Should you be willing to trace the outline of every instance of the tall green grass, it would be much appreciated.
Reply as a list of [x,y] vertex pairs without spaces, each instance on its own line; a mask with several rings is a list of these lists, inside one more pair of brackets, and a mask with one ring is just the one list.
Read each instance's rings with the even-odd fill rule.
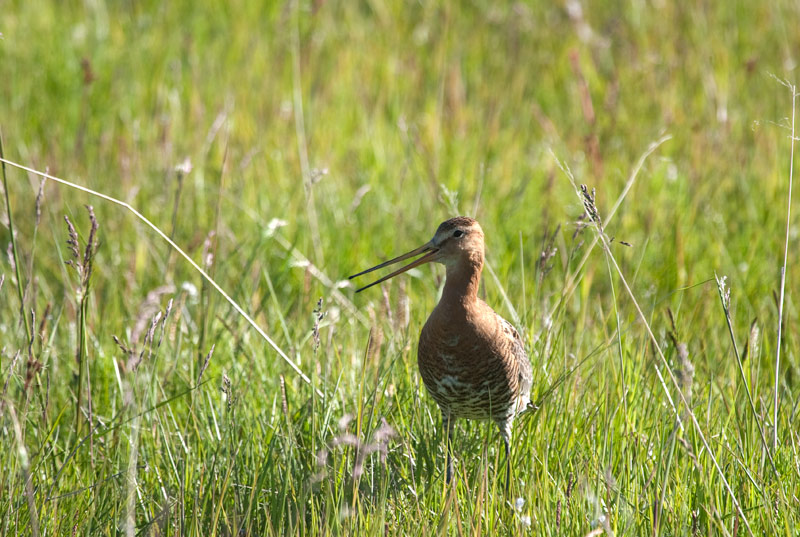
[[[796,3],[518,3],[284,2],[57,3],[32,0],[4,4],[0,44],[0,120],[5,158],[101,192],[137,209],[190,256],[272,338],[273,347],[180,254],[134,214],[115,204],[11,166],[3,167],[3,253],[0,262],[0,532],[11,535],[494,535],[793,535],[800,531],[798,433],[797,195],[788,207],[794,96],[776,79],[796,82],[799,14]],[[479,218],[488,239],[483,298],[522,330],[531,356],[538,409],[515,423],[511,493],[503,493],[503,443],[489,424],[460,421],[456,429],[457,480],[452,489],[443,484],[445,457],[437,408],[421,384],[415,360],[417,336],[444,280],[440,267],[424,267],[356,297],[345,276],[428,240],[440,221],[461,212]],[[310,379],[303,381],[274,347]],[[785,292],[780,278],[786,253]]]

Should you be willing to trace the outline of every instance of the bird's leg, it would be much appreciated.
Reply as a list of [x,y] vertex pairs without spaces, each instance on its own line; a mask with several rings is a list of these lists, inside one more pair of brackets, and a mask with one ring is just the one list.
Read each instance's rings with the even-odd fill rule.
[[454,473],[453,469],[452,446],[452,435],[454,427],[454,421],[450,416],[449,411],[443,411],[442,414],[443,426],[443,430],[446,436],[445,438],[447,455],[446,478],[446,483],[450,485]]
[[508,436],[503,435],[503,439],[505,448],[506,466],[505,492],[507,494],[509,493],[510,485],[511,463],[510,456],[510,444]]
[[505,489],[506,494],[508,494],[510,487],[511,466],[510,449],[510,442],[512,431],[512,418],[510,419],[496,421],[499,431],[504,443],[506,464]]

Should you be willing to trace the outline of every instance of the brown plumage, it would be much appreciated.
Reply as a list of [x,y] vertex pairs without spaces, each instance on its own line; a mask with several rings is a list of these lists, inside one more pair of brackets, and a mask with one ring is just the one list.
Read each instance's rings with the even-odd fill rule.
[[510,479],[509,446],[513,420],[529,404],[532,379],[532,369],[522,341],[515,328],[477,296],[484,262],[484,234],[478,222],[471,218],[460,216],[443,222],[429,242],[410,252],[357,274],[352,278],[424,253],[414,262],[358,290],[358,292],[424,263],[437,262],[446,265],[446,280],[441,299],[430,315],[421,332],[418,349],[418,365],[427,390],[440,407],[447,436],[447,483],[452,479],[452,436],[455,419],[462,418],[494,421],[500,429],[506,451],[506,488]]

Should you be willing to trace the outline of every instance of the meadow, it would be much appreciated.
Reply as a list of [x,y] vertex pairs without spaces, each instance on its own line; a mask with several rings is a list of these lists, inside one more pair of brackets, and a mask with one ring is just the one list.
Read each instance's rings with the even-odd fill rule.
[[[114,198],[118,203],[9,164],[3,166],[0,212],[0,532],[4,535],[190,535],[195,536],[348,535],[797,535],[800,531],[799,192],[792,197],[795,88],[800,58],[800,4],[794,1],[732,2],[402,2],[395,0],[61,2],[9,0],[0,19],[0,126],[3,158]],[[487,235],[487,261],[481,296],[521,331],[533,365],[536,408],[515,422],[511,491],[503,492],[503,448],[494,424],[460,421],[455,432],[456,480],[447,487],[439,411],[422,384],[416,362],[416,338],[444,283],[442,266],[425,266],[357,295],[347,276],[422,244],[442,221],[459,213],[476,217]]]

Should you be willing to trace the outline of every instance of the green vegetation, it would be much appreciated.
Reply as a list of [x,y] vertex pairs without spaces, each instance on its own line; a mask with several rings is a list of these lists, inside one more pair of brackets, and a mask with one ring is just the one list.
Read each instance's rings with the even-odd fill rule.
[[[0,269],[0,533],[7,535],[588,535],[796,535],[800,530],[798,263],[798,192],[793,199],[784,301],[780,276],[785,252],[793,95],[779,80],[797,81],[800,13],[797,2],[666,2],[467,3],[339,2],[59,2],[10,0],[0,19],[0,123],[5,157],[125,201],[152,220],[216,280],[311,380],[311,386],[173,249],[129,210],[48,180],[15,168],[5,166]],[[457,485],[447,489],[437,408],[422,386],[416,364],[416,339],[444,278],[441,267],[424,267],[357,296],[344,277],[429,240],[439,222],[460,212],[478,218],[488,236],[484,299],[525,333],[541,408],[516,422],[511,495],[503,494],[503,447],[494,425],[461,421],[456,428]],[[609,244],[604,249],[567,172],[592,189]],[[784,321],[777,382],[777,422],[773,422],[779,306],[784,303]],[[615,260],[645,318],[641,318],[614,265]]]

